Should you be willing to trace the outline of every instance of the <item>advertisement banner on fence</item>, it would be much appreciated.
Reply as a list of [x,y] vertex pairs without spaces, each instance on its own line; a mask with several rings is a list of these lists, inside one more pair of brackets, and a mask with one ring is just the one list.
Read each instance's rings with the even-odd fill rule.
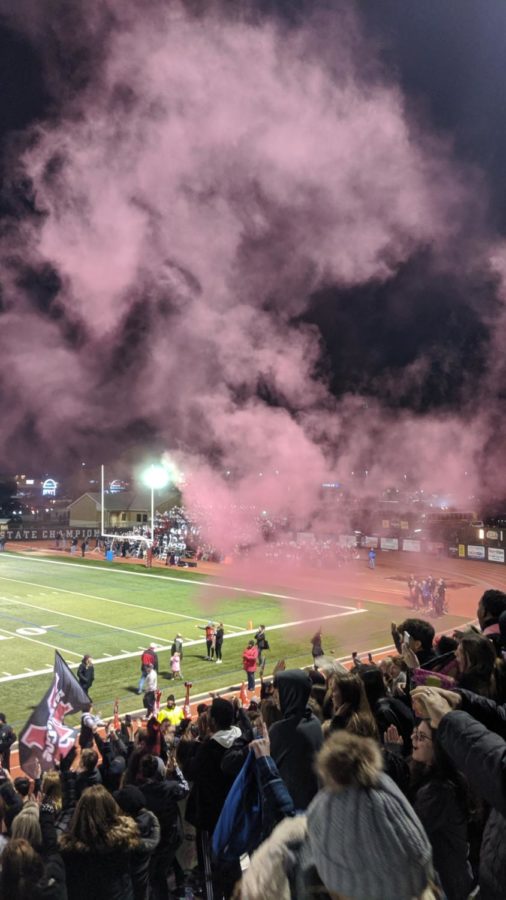
[[[426,545],[426,551],[430,554],[439,555],[443,555],[445,551],[445,545],[441,542],[433,542],[429,541]],[[458,555],[458,550],[455,546],[455,551],[454,556]]]
[[467,545],[467,554],[468,558],[473,559],[485,559],[485,547],[477,545]]
[[339,542],[340,546],[345,547],[355,547],[357,542],[356,535],[339,535]]
[[488,547],[488,560],[492,562],[505,563],[505,550],[500,548],[494,548]]
[[421,549],[421,545],[420,541],[407,539],[404,539],[402,545],[402,550],[410,552],[420,552]]
[[386,537],[386,538],[382,537],[381,540],[381,546],[380,544],[382,550],[398,550],[399,546],[399,542],[397,538],[390,538]]
[[466,550],[465,545],[459,543],[458,548],[458,552],[459,558],[465,558],[466,554]]
[[365,536],[363,539],[363,546],[367,548],[375,548],[375,550],[378,546],[378,537],[370,536]]
[[499,536],[498,531],[494,530],[488,530],[485,532],[485,536],[487,540],[498,540]]

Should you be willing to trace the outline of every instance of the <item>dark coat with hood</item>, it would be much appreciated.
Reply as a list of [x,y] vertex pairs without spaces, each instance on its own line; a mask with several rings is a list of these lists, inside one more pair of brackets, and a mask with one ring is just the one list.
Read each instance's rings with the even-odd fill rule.
[[506,742],[463,711],[453,711],[444,716],[438,729],[438,741],[457,769],[465,775],[473,791],[492,808],[484,830],[480,854],[480,873],[479,880],[482,900],[504,900],[506,880]]
[[275,682],[275,686],[279,693],[279,702],[283,718],[271,726],[269,733],[271,753],[296,809],[305,810],[318,790],[317,778],[313,768],[314,756],[322,746],[323,738],[321,724],[307,705],[312,685],[309,675],[301,670],[289,670],[277,674]]
[[116,825],[108,831],[107,844],[101,846],[95,843],[91,846],[75,839],[70,833],[63,836],[61,840],[61,851],[65,867],[69,900],[134,900],[131,872],[131,863],[140,846],[139,833],[134,820],[122,816]]

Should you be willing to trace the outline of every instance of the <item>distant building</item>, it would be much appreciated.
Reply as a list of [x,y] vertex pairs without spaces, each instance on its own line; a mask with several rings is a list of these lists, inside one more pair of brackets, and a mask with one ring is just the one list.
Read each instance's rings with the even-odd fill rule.
[[[112,528],[130,528],[150,523],[151,511],[151,491],[134,492],[125,491],[118,493],[106,493],[104,500],[104,519],[105,529]],[[69,528],[100,528],[101,522],[101,494],[97,492],[86,492],[68,505],[67,510],[69,514]],[[169,492],[160,497],[155,496],[155,509],[163,511],[172,507],[175,501],[175,495]]]

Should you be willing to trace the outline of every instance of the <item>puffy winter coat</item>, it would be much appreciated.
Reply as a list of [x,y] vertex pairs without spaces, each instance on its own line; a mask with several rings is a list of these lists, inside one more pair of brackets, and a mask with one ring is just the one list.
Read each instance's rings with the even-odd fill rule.
[[466,776],[472,789],[492,808],[483,834],[480,856],[480,900],[504,900],[506,881],[506,742],[499,736],[491,732],[482,724],[465,712],[457,710],[449,713],[443,718],[438,729],[438,739],[441,745],[456,767]]
[[130,868],[133,857],[140,845],[138,828],[131,818],[121,817],[120,822],[108,832],[108,847],[89,846],[75,840],[69,833],[62,838],[61,851],[66,870],[67,888],[69,900],[133,900],[134,896]]

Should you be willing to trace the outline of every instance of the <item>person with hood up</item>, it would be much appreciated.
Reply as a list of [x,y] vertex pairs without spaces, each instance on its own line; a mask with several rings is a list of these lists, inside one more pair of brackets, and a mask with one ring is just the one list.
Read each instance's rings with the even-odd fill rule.
[[139,786],[144,800],[144,807],[155,815],[160,824],[160,840],[150,862],[150,879],[152,900],[168,900],[167,879],[177,851],[184,837],[178,803],[189,795],[189,786],[172,758],[166,770],[159,756],[145,755],[141,762],[141,782]]
[[316,768],[323,785],[304,815],[285,818],[251,857],[250,864],[241,881],[238,897],[242,900],[303,900],[333,898],[340,900],[435,900],[438,895],[434,892],[431,847],[422,825],[406,798],[391,779],[382,772],[381,750],[375,740],[340,731],[329,738],[317,757]]
[[317,778],[313,766],[315,753],[322,747],[323,737],[321,725],[307,704],[311,693],[312,683],[307,673],[300,670],[287,670],[276,674],[274,686],[283,718],[271,726],[269,733],[272,756],[292,798],[296,809],[305,810],[318,790]]

